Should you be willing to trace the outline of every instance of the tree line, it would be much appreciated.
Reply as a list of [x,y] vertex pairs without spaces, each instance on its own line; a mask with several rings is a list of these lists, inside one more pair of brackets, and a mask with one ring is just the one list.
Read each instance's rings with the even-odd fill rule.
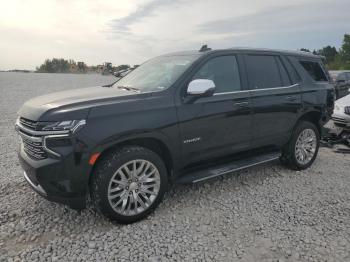
[[[320,55],[325,57],[325,61],[326,65],[329,70],[350,70],[350,34],[345,34],[343,40],[342,45],[338,50],[336,47],[328,45],[328,46],[322,48],[317,50],[313,50],[312,53],[316,55]],[[299,49],[306,52],[311,52],[311,50],[304,48]]]
[[87,68],[87,67],[84,62],[81,62],[77,63],[73,60],[66,60],[62,58],[54,58],[52,59],[46,59],[43,64],[36,68],[37,73],[38,72],[55,73],[59,73],[80,72],[86,72]]
[[[130,65],[122,64],[123,65],[113,66],[111,62],[107,62],[102,65],[92,66],[88,66],[83,62],[76,62],[71,59],[67,60],[62,58],[53,58],[51,59],[46,59],[43,64],[36,68],[36,72],[43,73],[84,73],[95,72],[105,74],[111,74],[119,71],[126,70],[130,69]],[[137,68],[137,65],[133,66]]]

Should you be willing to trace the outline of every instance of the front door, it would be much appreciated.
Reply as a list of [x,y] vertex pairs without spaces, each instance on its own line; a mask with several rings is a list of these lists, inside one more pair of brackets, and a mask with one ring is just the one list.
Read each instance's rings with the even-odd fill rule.
[[215,84],[215,92],[213,96],[200,98],[191,103],[184,103],[178,106],[179,126],[182,138],[183,160],[184,163],[191,163],[210,158],[222,156],[249,148],[252,134],[252,126],[251,103],[249,95],[249,91],[242,89],[242,84],[238,60],[235,55],[226,55],[211,58],[203,63],[196,73],[190,79],[211,79]]

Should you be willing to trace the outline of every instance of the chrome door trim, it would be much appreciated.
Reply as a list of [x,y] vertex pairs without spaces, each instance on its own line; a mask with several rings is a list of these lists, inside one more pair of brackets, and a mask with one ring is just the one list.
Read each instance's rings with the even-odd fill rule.
[[214,96],[223,95],[238,93],[243,93],[253,91],[253,92],[256,91],[264,91],[273,90],[286,89],[296,87],[301,85],[299,84],[292,84],[294,85],[280,87],[270,88],[258,89],[244,90],[228,92],[216,93],[214,93]]
[[225,92],[219,93],[214,93],[214,96],[223,95],[231,94],[238,93],[245,93],[251,91],[249,90],[242,90],[240,91]]
[[296,87],[300,85],[298,84],[292,84],[294,85],[280,87],[270,88],[256,89],[248,90],[253,92],[260,91],[266,91],[273,90],[286,89]]

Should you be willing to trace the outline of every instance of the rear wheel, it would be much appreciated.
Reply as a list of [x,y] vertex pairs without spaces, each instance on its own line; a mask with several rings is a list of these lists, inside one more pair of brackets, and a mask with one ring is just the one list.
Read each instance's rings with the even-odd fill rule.
[[113,220],[122,223],[131,223],[143,219],[158,206],[163,197],[167,187],[167,174],[165,166],[161,158],[154,152],[142,147],[136,146],[126,146],[108,155],[97,164],[93,177],[91,187],[92,198],[97,208],[100,212]]
[[307,168],[312,165],[317,155],[319,148],[320,141],[320,137],[319,132],[317,128],[313,123],[305,121],[300,121],[294,130],[291,138],[289,142],[286,146],[283,152],[281,159],[282,162],[293,169],[298,170],[302,170]]

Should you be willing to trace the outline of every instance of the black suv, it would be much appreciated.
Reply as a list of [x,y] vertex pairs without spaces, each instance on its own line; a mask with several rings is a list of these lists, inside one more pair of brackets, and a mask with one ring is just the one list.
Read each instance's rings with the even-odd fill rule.
[[50,200],[67,204],[76,209],[84,208],[88,194],[102,214],[122,223],[129,223],[144,218],[160,203],[169,185],[176,183],[194,183],[259,164],[279,159],[286,165],[297,170],[305,169],[313,163],[318,152],[321,127],[331,116],[334,104],[334,91],[320,57],[307,53],[289,51],[245,49],[212,50],[203,47],[200,51],[182,52],[165,55],[149,60],[113,84],[49,94],[29,100],[20,108],[16,128],[22,140],[19,157],[26,179],[36,192]]

